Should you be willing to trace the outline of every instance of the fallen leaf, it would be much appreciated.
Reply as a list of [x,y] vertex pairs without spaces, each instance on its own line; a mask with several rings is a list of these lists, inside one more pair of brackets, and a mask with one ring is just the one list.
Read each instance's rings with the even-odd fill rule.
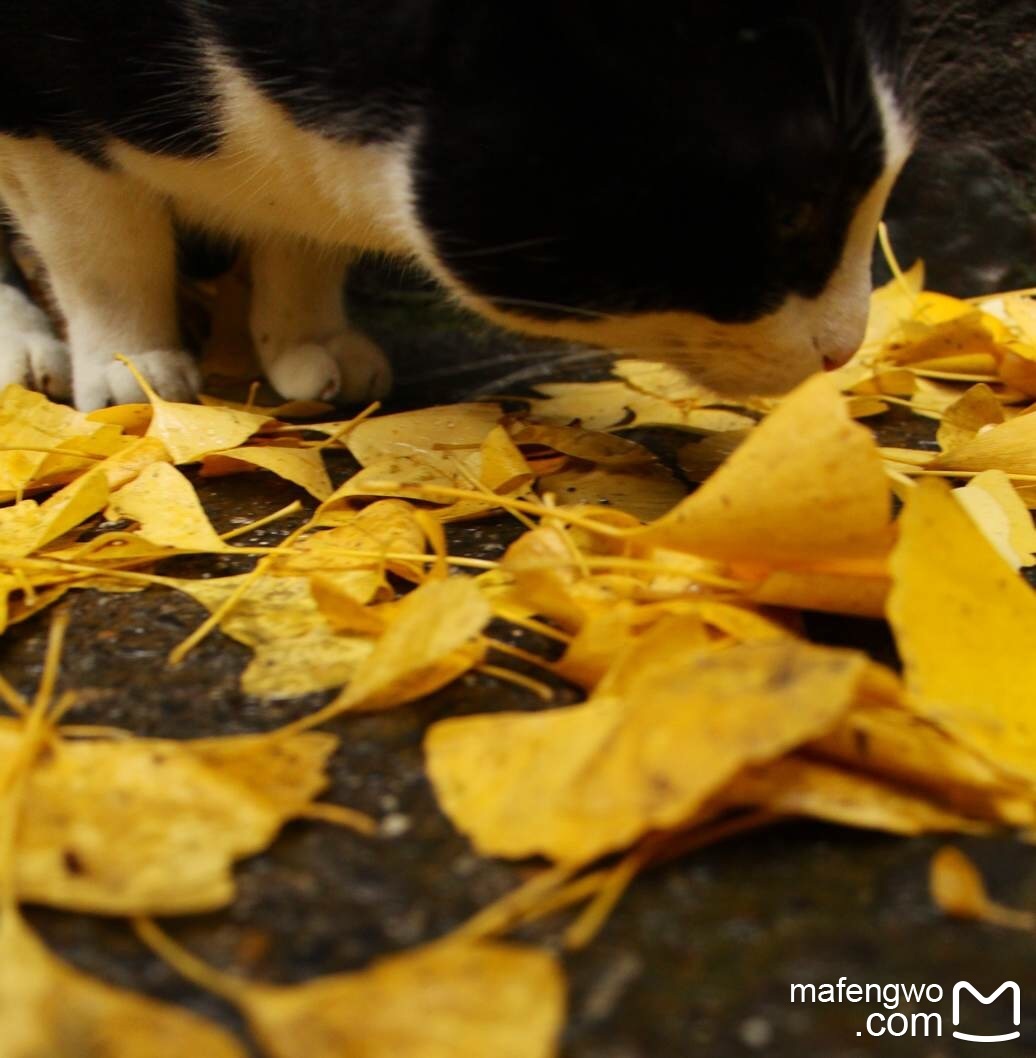
[[323,502],[331,496],[333,489],[320,450],[313,448],[294,448],[269,445],[256,445],[221,451],[203,459],[202,476],[211,475],[213,464],[218,465],[217,461],[228,460],[247,467],[267,470],[305,490],[319,501]]
[[993,469],[1004,471],[1010,475],[1036,475],[1036,415],[1020,415],[1006,422],[983,429],[969,440],[963,440],[947,451],[931,460],[928,466],[932,469],[949,470],[977,473]]
[[367,711],[388,709],[426,696],[455,679],[480,661],[485,648],[476,638],[492,616],[489,606],[470,577],[456,576],[446,580],[428,581],[403,598],[395,607],[389,626],[346,689],[326,710],[333,712],[361,709]]
[[[250,583],[248,589],[219,626],[225,634],[251,648],[255,654],[242,676],[242,688],[247,694],[266,699],[287,698],[339,688],[351,679],[372,652],[372,641],[366,636],[337,635],[316,604],[306,577],[260,576]],[[241,585],[245,576],[208,580],[179,580],[171,583],[214,613]]]
[[407,412],[370,418],[357,425],[347,438],[347,444],[354,457],[364,466],[380,463],[388,457],[406,457],[450,473],[456,453],[476,451],[503,416],[502,408],[494,404],[471,403],[432,407]]
[[541,854],[561,863],[580,864],[627,846],[647,832],[684,825],[744,767],[769,761],[828,731],[849,708],[865,663],[862,657],[784,639],[655,658],[650,666],[637,663],[636,650],[651,651],[650,634],[643,645],[634,645],[627,661],[628,676],[583,705],[528,714],[502,714],[445,720],[434,725],[425,740],[428,771],[443,810],[483,854],[520,858]]
[[959,743],[934,724],[906,709],[897,693],[895,704],[869,702],[852,710],[833,731],[808,747],[810,752],[849,769],[889,779],[902,787],[923,791],[931,799],[972,818],[1000,822],[1017,827],[1036,825],[1036,803],[1026,790],[991,763]]
[[447,940],[379,960],[363,971],[320,977],[298,985],[280,986],[247,982],[205,967],[147,921],[136,924],[141,937],[192,981],[219,994],[241,1010],[262,1050],[271,1058],[462,1058],[554,1058],[564,1021],[566,996],[563,976],[553,955],[528,948],[493,943]]
[[715,475],[665,517],[637,535],[638,547],[666,546],[713,558],[749,561],[758,565],[813,564],[819,559],[883,553],[890,540],[891,499],[881,460],[870,432],[851,420],[839,395],[824,376],[814,376],[783,401],[778,410],[755,429]]
[[662,465],[640,466],[637,470],[614,469],[607,466],[572,466],[565,470],[541,478],[537,487],[544,494],[554,494],[561,506],[578,505],[613,506],[646,522],[655,520],[666,514],[686,496],[687,488]]
[[[227,905],[234,897],[231,863],[267,847],[285,822],[301,813],[326,784],[324,767],[338,740],[320,733],[282,737],[244,736],[195,742],[177,742],[152,739],[88,740],[53,738],[29,774],[18,832],[15,863],[17,889],[20,899],[71,909],[111,915],[191,913]],[[12,760],[22,743],[22,724],[6,720],[0,724],[0,759]]]
[[344,512],[342,525],[307,535],[288,553],[278,560],[275,571],[279,575],[321,575],[326,581],[334,577],[340,590],[349,594],[359,603],[366,604],[376,599],[393,598],[395,593],[387,584],[386,573],[393,573],[415,583],[423,577],[424,564],[414,559],[426,552],[426,537],[413,506],[403,501],[390,499],[375,502],[356,512]]
[[138,533],[143,539],[157,546],[195,552],[222,552],[230,550],[213,528],[190,482],[179,470],[164,462],[156,462],[144,467],[136,478],[110,497],[107,516],[111,520],[126,519],[138,523]]
[[809,817],[843,825],[909,836],[935,832],[981,832],[981,825],[942,808],[920,795],[896,788],[878,780],[826,764],[794,757],[788,757],[740,775],[721,796],[722,803],[731,806],[764,808],[776,814]]
[[267,416],[239,411],[226,407],[216,407],[167,401],[158,396],[143,377],[134,372],[151,405],[152,415],[146,436],[160,440],[176,465],[197,462],[205,455],[236,448],[271,422]]
[[15,910],[6,910],[0,917],[0,1022],[3,1026],[0,1053],[4,1058],[77,1058],[88,1054],[93,1058],[180,1058],[189,1053],[204,1058],[245,1058],[245,1051],[228,1032],[188,1011],[128,992],[92,978],[58,959],[46,948]]
[[1028,932],[1036,929],[1036,917],[1033,913],[1011,909],[993,902],[988,895],[983,878],[974,863],[956,847],[946,846],[933,856],[930,869],[930,889],[933,901],[940,910],[950,917],[982,921],[991,924]]
[[1036,595],[994,549],[941,482],[925,480],[909,495],[900,523],[900,539],[891,559],[893,586],[889,602],[889,617],[904,664],[910,707],[992,763],[1030,784],[1036,783],[1036,723],[1031,706],[1036,697],[1036,654],[1030,649],[1036,635]]
[[989,386],[983,383],[974,386],[945,410],[937,432],[937,441],[943,451],[951,450],[958,445],[972,440],[987,426],[1004,424],[1006,418],[1003,406]]
[[990,470],[976,476],[965,487],[954,490],[954,494],[972,519],[1005,560],[1016,569],[1033,565],[1036,548],[1036,529],[1028,509],[1008,476],[1001,471]]

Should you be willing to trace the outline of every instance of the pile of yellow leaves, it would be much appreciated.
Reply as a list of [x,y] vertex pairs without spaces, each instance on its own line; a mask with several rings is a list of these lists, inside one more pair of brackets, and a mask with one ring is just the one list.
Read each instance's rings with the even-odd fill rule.
[[[564,1006],[564,982],[552,956],[496,940],[519,924],[584,904],[565,936],[572,947],[589,943],[636,874],[649,865],[751,828],[801,816],[898,834],[1036,832],[1035,596],[1017,572],[1036,556],[1036,404],[1036,307],[1021,294],[968,303],[925,292],[919,266],[876,293],[867,343],[845,369],[809,380],[787,398],[730,405],[663,364],[620,363],[611,382],[547,385],[521,414],[491,402],[309,425],[291,423],[319,409],[162,401],[82,415],[13,385],[0,394],[0,630],[40,612],[73,590],[178,590],[210,614],[169,658],[173,666],[217,628],[253,651],[241,686],[262,699],[329,691],[327,705],[272,734],[172,743],[66,724],[75,694],[54,698],[63,617],[56,619],[43,685],[32,703],[1,681],[0,779],[0,1056],[59,1052],[64,1024],[86,1025],[113,1058],[181,1051],[237,1056],[241,1046],[214,1025],[97,983],[55,960],[18,914],[19,901],[136,919],[141,936],[189,977],[238,1006],[269,1056],[370,1055],[541,1057],[554,1054]],[[324,819],[374,836],[377,824],[346,807],[317,801],[337,738],[312,729],[345,712],[383,710],[419,700],[472,670],[522,685],[543,699],[535,711],[443,719],[426,736],[427,769],[443,810],[482,855],[551,862],[525,885],[442,941],[354,973],[289,987],[256,986],[204,967],[147,918],[220,908],[234,899],[232,863],[267,846],[288,819]],[[213,526],[193,487],[196,476],[273,472],[312,498],[230,533]],[[807,641],[802,610],[887,619],[904,663],[897,673],[859,652]],[[507,512],[525,526],[500,562],[449,555],[444,525]],[[950,912],[1012,923],[951,851],[933,868],[933,892]],[[938,422],[938,451],[883,450],[859,420],[899,404]],[[610,431],[652,422],[696,434],[679,458],[694,492],[643,447]],[[192,579],[163,575],[162,561],[182,554],[255,557],[250,573]],[[552,708],[550,685],[486,659],[492,650],[582,689],[580,704]],[[490,636],[492,619],[537,631],[558,650],[541,658]],[[238,543],[254,529],[290,515],[296,524],[273,548]],[[346,449],[360,469],[335,488],[324,457]]]

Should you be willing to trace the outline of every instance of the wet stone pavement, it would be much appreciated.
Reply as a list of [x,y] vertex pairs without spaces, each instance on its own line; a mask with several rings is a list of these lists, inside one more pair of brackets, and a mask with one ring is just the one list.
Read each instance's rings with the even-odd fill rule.
[[[943,920],[933,909],[926,892],[927,863],[939,841],[898,839],[817,825],[789,824],[672,863],[640,877],[592,948],[564,959],[571,986],[570,1019],[563,1043],[564,1058],[684,1058],[689,1055],[860,1058],[872,1055],[947,1058],[976,1050],[951,1038],[949,999],[938,1008],[946,1023],[942,1039],[875,1040],[859,1036],[871,1007],[791,1004],[791,983],[938,983],[949,991],[963,977],[987,994],[1009,977],[1023,986],[1023,1040],[998,1046],[1001,1058],[1030,1056],[1036,1043],[1036,938]],[[329,726],[343,742],[332,762],[329,797],[383,820],[383,834],[375,840],[317,822],[292,823],[268,852],[239,865],[237,901],[224,912],[167,921],[173,935],[211,963],[263,980],[289,982],[364,966],[373,958],[439,937],[524,879],[530,867],[480,859],[440,813],[422,769],[421,742],[429,723],[449,715],[541,707],[526,691],[474,674],[412,707],[377,716],[344,718]],[[246,698],[237,685],[248,651],[216,633],[176,669],[165,668],[165,655],[205,616],[199,606],[177,593],[153,589],[137,594],[74,593],[62,682],[81,693],[76,722],[123,726],[139,734],[176,738],[268,730],[321,705],[326,695],[270,704]],[[605,363],[546,346],[533,349],[443,309],[425,289],[405,288],[376,268],[356,285],[357,309],[396,359],[401,383],[394,406],[403,407],[525,389],[538,378],[589,377],[606,372]],[[30,919],[65,958],[103,979],[185,1005],[229,1025],[239,1024],[228,1006],[188,985],[144,950],[121,921],[30,908]],[[252,520],[301,497],[297,490],[268,474],[201,482],[199,493],[220,532]],[[961,843],[986,872],[996,897],[1011,905],[1036,907],[1036,852],[1009,840]],[[15,628],[0,641],[0,667],[23,692],[33,687],[41,665],[47,621],[38,619]],[[521,529],[511,519],[498,518],[450,529],[453,552],[496,559]],[[893,650],[883,627],[874,622],[814,618],[809,630],[818,639],[861,646],[887,661]],[[893,414],[877,424],[886,443],[923,442],[925,423]],[[1003,1010],[972,1005],[970,1032],[1002,1031]],[[548,920],[524,936],[540,944],[558,945],[561,920]],[[664,431],[638,431],[665,458],[675,439]],[[290,530],[290,522],[258,531],[249,542],[269,545]],[[551,649],[523,631],[493,630],[533,650]],[[338,481],[355,469],[344,454],[331,467]],[[170,570],[199,574],[198,560],[178,559]],[[245,558],[203,568],[232,573]],[[558,687],[558,703],[576,699],[570,688]]]

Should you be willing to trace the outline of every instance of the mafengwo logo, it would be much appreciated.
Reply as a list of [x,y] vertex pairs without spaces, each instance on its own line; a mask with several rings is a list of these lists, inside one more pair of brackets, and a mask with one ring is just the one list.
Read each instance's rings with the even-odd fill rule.
[[[843,976],[836,982],[821,984],[791,984],[791,1004],[850,1004],[862,1007],[861,1014],[862,1027],[855,1034],[859,1037],[886,1040],[951,1037],[970,1043],[992,1045],[1012,1042],[1021,1039],[1022,1009],[1021,987],[1015,982],[1008,981],[986,994],[967,981],[960,981],[952,988],[952,995],[939,984],[856,983]],[[992,1024],[1002,1031],[981,1033],[968,1030]],[[947,1008],[952,998],[952,1026],[947,1023]]]
[[[954,1038],[968,1042],[988,1044],[1008,1042],[1019,1039],[1021,1034],[1019,1030],[1021,1023],[1021,990],[1016,982],[1006,982],[997,990],[989,996],[984,995],[968,982],[959,982],[953,989],[953,1010]],[[984,1005],[991,1005],[1005,995],[1009,995],[1012,1006],[1012,1021],[1015,1031],[997,1035],[975,1035],[958,1030],[962,1023],[961,1000],[966,993]]]

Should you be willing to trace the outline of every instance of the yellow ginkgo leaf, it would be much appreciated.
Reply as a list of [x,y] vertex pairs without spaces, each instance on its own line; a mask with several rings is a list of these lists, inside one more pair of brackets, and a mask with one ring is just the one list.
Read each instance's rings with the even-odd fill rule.
[[752,600],[761,605],[789,607],[803,610],[879,619],[884,616],[890,584],[888,576],[845,573],[807,572],[776,570],[767,574],[760,583],[746,588],[746,592]]
[[1019,493],[1007,475],[1001,471],[991,470],[979,474],[971,480],[965,490],[981,491],[991,496],[1006,518],[1008,525],[1007,539],[1021,566],[1033,565],[1033,556],[1036,552],[1036,528],[1033,523],[1033,519]]
[[140,438],[134,440],[124,448],[98,464],[96,469],[103,474],[107,480],[109,489],[113,492],[135,479],[142,470],[156,462],[168,462],[170,458],[162,443],[153,438]]
[[[253,649],[254,656],[242,675],[242,690],[256,697],[274,699],[293,697],[338,688],[349,681],[372,652],[372,641],[367,636],[337,635],[314,601],[307,578],[295,576],[260,576],[251,581],[243,595],[220,624],[221,632]],[[174,585],[214,613],[239,589],[248,575],[205,580],[178,580]]]
[[17,384],[10,384],[0,391],[0,494],[13,496],[23,492],[35,478],[51,451],[62,448],[69,439],[87,437],[102,428],[92,423],[84,415],[65,406],[49,401],[44,395],[30,391]]
[[981,874],[976,866],[965,854],[955,847],[946,846],[934,855],[931,862],[929,882],[932,898],[937,907],[947,915],[956,918],[977,920],[1007,928],[1030,932],[1036,929],[1036,914],[1004,907],[991,900]]
[[[232,862],[267,847],[285,822],[302,813],[325,785],[324,767],[338,740],[324,733],[269,737],[247,736],[184,743],[150,739],[74,741],[55,737],[30,771],[18,830],[14,863],[17,889],[20,899],[103,914],[180,914],[222,907],[233,899]],[[22,744],[22,724],[7,720],[0,725],[0,765],[7,768]]]
[[367,419],[348,434],[347,444],[354,457],[364,466],[381,462],[387,457],[404,457],[449,472],[455,457],[478,449],[504,415],[499,405],[471,403],[434,407]]
[[638,391],[624,381],[606,381],[594,383],[551,382],[538,384],[535,389],[543,397],[529,401],[529,410],[539,419],[567,424],[576,422],[588,429],[600,431],[616,428],[649,425],[684,425],[686,412],[675,402]]
[[165,462],[156,462],[145,467],[135,479],[110,497],[107,515],[110,519],[128,519],[138,523],[140,536],[149,542],[159,546],[197,552],[221,552],[229,549],[213,528],[190,482],[179,470]]
[[145,435],[153,417],[153,409],[151,403],[136,403],[132,404],[117,405],[95,410],[86,416],[89,421],[104,424],[118,425],[125,433],[137,436]]
[[750,770],[738,777],[719,799],[727,806],[763,808],[779,815],[804,816],[852,827],[879,830],[908,836],[936,832],[982,832],[982,825],[940,807],[917,793],[912,793],[872,778],[819,762],[792,756],[778,760],[762,768]]
[[[649,831],[685,825],[746,766],[767,762],[830,730],[850,706],[865,665],[864,657],[786,639],[676,654],[652,650],[649,636],[644,646],[634,645],[626,662],[626,674],[610,683],[607,693],[578,706],[527,714],[504,714],[445,720],[433,726],[425,742],[428,770],[443,810],[483,854],[521,858],[541,854],[559,862],[580,864],[625,847]],[[647,650],[646,665],[636,654]]]
[[649,450],[632,441],[607,433],[574,426],[565,426],[522,419],[512,419],[508,421],[508,433],[517,445],[538,445],[550,448],[579,460],[614,469],[628,469],[649,466],[657,461]]
[[152,416],[146,435],[161,441],[176,465],[196,462],[206,455],[238,447],[270,423],[269,417],[226,407],[216,407],[167,401],[158,396],[144,378],[126,361],[151,404]]
[[334,410],[334,405],[325,402],[301,400],[284,402],[278,405],[269,406],[237,402],[205,394],[199,394],[198,400],[200,404],[210,407],[223,408],[263,415],[273,419],[304,419],[321,417]]
[[363,973],[323,978],[293,988],[254,987],[243,994],[241,1004],[252,1027],[271,1058],[339,1058],[361,1047],[365,1058],[519,1058],[553,1058],[564,1015],[564,985],[559,968],[549,954],[505,945],[442,944],[383,960]]
[[1006,419],[1003,405],[988,385],[981,383],[970,388],[954,403],[945,410],[937,432],[938,443],[944,451],[951,450],[958,445],[972,440],[986,427],[1002,424]]
[[348,511],[321,514],[321,522],[336,523],[334,528],[313,533],[303,538],[290,553],[279,560],[275,570],[279,574],[334,577],[340,589],[349,593],[361,604],[395,594],[387,588],[386,575],[389,571],[413,582],[421,579],[424,567],[418,558],[426,551],[426,538],[413,506],[401,500],[389,499],[373,503],[356,512]]
[[524,491],[533,480],[535,475],[515,442],[503,426],[496,426],[488,433],[479,450],[480,457],[479,480],[489,491],[504,494]]
[[170,940],[150,921],[136,924],[141,937],[189,979],[223,997],[242,1011],[255,1037],[270,1058],[450,1058],[554,1058],[565,1018],[565,980],[553,955],[533,949],[495,943],[448,940],[380,960],[365,970],[322,977],[294,986],[254,984],[209,968]]
[[0,554],[15,558],[25,557],[55,540],[104,508],[109,498],[107,481],[103,473],[95,468],[64,487],[41,504],[27,500],[12,506],[0,508]]
[[810,753],[855,771],[880,776],[903,786],[925,791],[928,797],[973,818],[1000,821],[1013,826],[1036,825],[1036,803],[1026,791],[995,766],[956,741],[935,725],[913,713],[898,701],[894,704],[870,701],[853,709],[831,733],[809,746]]
[[476,639],[491,617],[490,607],[471,578],[457,576],[444,580],[428,581],[406,596],[395,608],[388,627],[349,685],[327,709],[329,713],[360,709],[367,711],[391,708],[427,695],[450,682],[479,662],[484,654],[484,646]]
[[[954,496],[975,524],[1004,560],[1016,570],[1034,563],[1031,550],[1023,554],[1015,545],[1015,540],[1020,538],[1017,532],[1019,525],[1018,521],[1012,522],[1012,515],[1016,515],[1015,504],[1019,509],[1029,532],[1033,531],[1032,520],[1024,504],[1011,485],[1009,478],[1000,471],[988,471],[984,474],[999,475],[1009,491],[998,495],[989,490],[971,483],[964,487],[954,490]],[[1030,547],[1035,546],[1032,540],[1025,540]]]
[[661,465],[655,464],[632,470],[616,469],[605,466],[574,466],[539,479],[538,492],[554,495],[560,506],[578,505],[613,506],[646,522],[660,518],[673,509],[686,495],[687,489],[678,479]]
[[850,419],[843,401],[825,376],[815,376],[797,389],[738,447],[719,471],[669,515],[643,531],[637,538],[639,548],[664,546],[718,559],[747,561],[764,566],[786,563],[814,563],[819,559],[883,553],[890,541],[891,499],[881,459],[871,433]]
[[54,956],[14,910],[7,910],[0,914],[0,1055],[4,1058],[77,1058],[88,1053],[93,1058],[181,1058],[185,1055],[196,1055],[200,1058],[245,1058],[245,1050],[228,1032],[183,1009],[133,994],[87,976]]
[[889,616],[904,663],[910,707],[992,763],[1030,784],[1036,783],[1036,719],[1031,706],[1036,697],[1036,655],[1031,648],[1036,635],[1036,595],[995,550],[942,483],[926,479],[909,495],[901,521],[900,539],[892,558],[893,587],[889,602]]
[[1036,414],[1024,414],[1003,423],[982,429],[971,440],[963,440],[928,464],[931,469],[950,470],[978,473],[993,469],[1004,471],[1008,474],[1036,476]]
[[[265,469],[304,489],[319,501],[326,501],[331,495],[333,490],[321,452],[314,448],[295,448],[266,445],[241,447],[219,452],[212,458],[229,460],[254,468]],[[203,462],[203,476],[207,473]]]

